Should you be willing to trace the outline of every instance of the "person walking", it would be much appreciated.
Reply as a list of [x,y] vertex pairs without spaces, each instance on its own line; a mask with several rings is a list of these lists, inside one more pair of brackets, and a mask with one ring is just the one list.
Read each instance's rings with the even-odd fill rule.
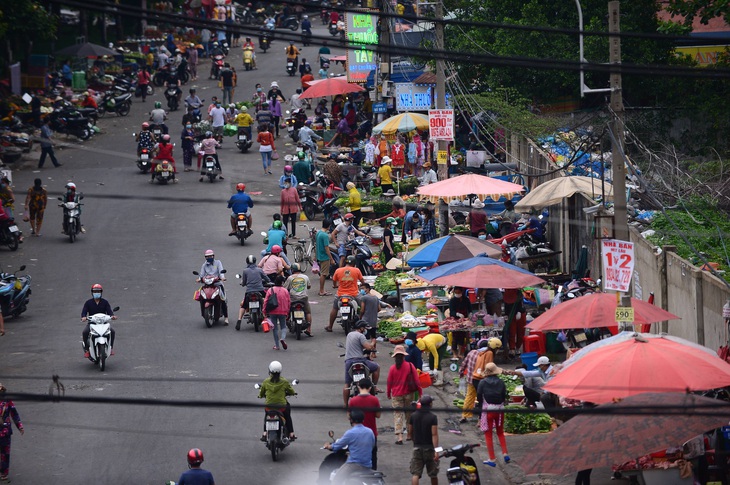
[[[272,350],[279,350],[281,346],[286,351],[288,347],[286,341],[286,332],[287,330],[286,321],[290,308],[290,297],[289,292],[283,286],[285,279],[283,275],[277,275],[274,281],[275,286],[268,289],[264,301],[264,315],[271,320],[274,340],[275,344]],[[275,298],[276,302],[272,302],[272,298]]]
[[145,102],[148,91],[148,88],[151,81],[151,77],[149,73],[149,69],[146,65],[138,71],[137,76],[137,83],[143,102]]
[[282,215],[285,232],[287,224],[289,227],[289,237],[293,238],[296,237],[296,231],[297,215],[302,209],[301,201],[296,187],[292,186],[291,176],[284,179],[284,187],[281,191],[280,211]]
[[422,391],[416,368],[410,363],[405,361],[405,357],[407,353],[402,345],[397,345],[393,352],[393,357],[395,362],[390,368],[388,374],[386,390],[386,394],[394,409],[394,425],[396,438],[395,445],[403,445],[403,434],[405,430],[407,434],[407,439],[411,439],[412,435],[407,426],[410,418],[410,413],[404,410],[410,407],[413,398],[416,391],[420,397]]
[[411,485],[418,485],[425,466],[432,485],[438,485],[438,453],[434,450],[439,446],[438,423],[438,417],[430,411],[434,399],[429,395],[423,395],[419,401],[415,412],[411,415],[408,426],[409,432],[413,438],[413,453],[410,465],[410,471],[412,475]]
[[228,103],[232,103],[232,99],[233,81],[234,74],[229,63],[225,63],[223,68],[220,73],[220,82],[222,90],[222,103],[224,106]]
[[34,185],[28,189],[24,207],[26,216],[31,226],[31,235],[40,236],[44,212],[47,205],[48,197],[46,189],[42,185],[42,181],[39,177],[34,180]]
[[260,131],[257,137],[257,141],[260,145],[259,151],[261,155],[264,174],[271,174],[272,155],[276,149],[273,135],[269,130],[268,123],[262,123],[260,126]]
[[498,367],[492,361],[486,365],[484,373],[486,377],[479,383],[477,390],[478,401],[482,403],[482,411],[480,421],[480,428],[484,433],[489,459],[482,463],[491,467],[496,467],[496,461],[492,433],[494,430],[496,432],[502,451],[505,463],[510,463],[504,432],[504,403],[507,397],[506,385],[498,376],[502,373],[502,369]]
[[195,141],[195,131],[194,131],[191,123],[187,123],[184,128],[181,135],[181,143],[183,154],[184,171],[187,172],[192,171],[192,158],[195,153],[194,143]]
[[280,125],[282,114],[281,103],[277,95],[270,100],[269,107],[273,117],[273,122],[275,130],[275,135],[278,139],[280,135]]
[[331,266],[334,262],[329,247],[330,239],[329,230],[330,222],[326,217],[322,222],[322,228],[318,231],[315,239],[316,245],[316,256],[319,267],[320,278],[319,281],[319,296],[329,296],[332,294],[324,290],[326,280],[329,276]]
[[197,69],[199,58],[198,50],[195,48],[195,44],[191,43],[189,48],[187,49],[188,55],[188,63],[191,76],[191,80],[197,80]]
[[8,478],[10,459],[11,439],[13,433],[12,426],[13,422],[22,436],[24,433],[24,428],[19,415],[12,400],[5,399],[6,388],[0,383],[0,481],[9,481]]
[[56,158],[53,148],[54,142],[52,138],[53,132],[50,126],[51,122],[50,117],[46,117],[40,131],[41,135],[40,143],[41,147],[41,154],[38,165],[38,169],[43,168],[47,154],[50,157],[51,161],[55,167],[59,167],[63,165]]

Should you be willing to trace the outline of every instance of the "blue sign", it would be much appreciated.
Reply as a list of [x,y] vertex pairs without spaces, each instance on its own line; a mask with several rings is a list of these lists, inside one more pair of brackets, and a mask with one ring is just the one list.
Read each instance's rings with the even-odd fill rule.
[[383,101],[381,102],[376,102],[372,104],[372,110],[374,114],[386,113],[387,111],[387,103]]

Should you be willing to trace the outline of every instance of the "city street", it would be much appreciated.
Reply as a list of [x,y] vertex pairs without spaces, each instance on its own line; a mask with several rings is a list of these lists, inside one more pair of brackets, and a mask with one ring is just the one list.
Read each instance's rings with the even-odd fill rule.
[[[325,452],[320,449],[330,428],[339,437],[349,426],[344,412],[297,411],[296,405],[341,405],[343,363],[337,343],[346,339],[339,325],[333,335],[323,332],[332,299],[316,297],[316,279],[310,294],[314,313],[313,338],[288,339],[289,351],[272,351],[272,334],[255,333],[251,324],[236,332],[233,325],[243,292],[233,276],[244,268],[244,258],[263,249],[259,232],[267,229],[279,205],[278,180],[283,171],[283,157],[294,149],[285,133],[276,141],[281,159],[274,163],[272,176],[263,176],[257,143],[248,154],[241,154],[228,137],[219,152],[225,181],[199,183],[197,173],[179,173],[180,183],[166,186],[153,185],[136,169],[134,133],[156,101],[164,101],[161,88],[143,104],[137,97],[127,118],[109,115],[98,122],[104,133],[87,142],[55,150],[64,167],[36,170],[38,152],[30,155],[13,175],[19,210],[33,179],[40,176],[50,192],[42,238],[31,237],[27,223],[21,223],[27,239],[17,252],[2,251],[2,269],[9,272],[24,264],[33,279],[30,309],[18,320],[6,320],[6,335],[0,339],[0,380],[11,392],[48,393],[52,375],[59,375],[67,396],[259,403],[254,383],[265,378],[270,360],[282,361],[284,378],[300,378],[299,397],[292,399],[294,426],[299,439],[284,451],[275,464],[260,439],[263,410],[72,403],[16,403],[27,432],[14,435],[10,475],[14,484],[135,483],[158,484],[177,479],[186,468],[185,453],[194,446],[203,449],[206,458],[204,467],[212,471],[218,484],[249,483],[312,483]],[[101,283],[112,306],[119,306],[115,352],[104,373],[82,357],[80,311],[93,283]],[[231,326],[206,328],[192,294],[198,287],[191,271],[200,269],[205,249],[212,248],[228,270],[227,292],[230,302]],[[285,72],[285,41],[275,40],[268,54],[257,49],[259,70],[244,72],[238,47],[226,59],[238,69],[235,101],[251,99],[257,81],[267,90],[271,81],[278,81],[287,100],[299,83],[299,76],[288,77]],[[254,195],[253,235],[242,248],[236,238],[230,237],[226,202],[241,180]],[[85,196],[82,217],[86,230],[73,245],[60,232],[61,212],[54,200],[71,180]],[[409,478],[410,446],[394,446],[392,430],[380,438],[380,463],[389,483],[405,483]],[[185,94],[193,86],[208,105],[213,95],[221,95],[215,81],[207,80],[209,61],[201,60],[198,80],[183,87]],[[183,111],[176,111],[168,120],[178,166],[182,166],[179,136]],[[309,46],[302,53],[317,71],[317,46]],[[378,357],[386,370],[391,363],[387,345]],[[392,428],[392,416],[384,412],[378,426]],[[317,24],[315,34],[324,34],[324,28]],[[385,389],[385,371],[380,386]]]

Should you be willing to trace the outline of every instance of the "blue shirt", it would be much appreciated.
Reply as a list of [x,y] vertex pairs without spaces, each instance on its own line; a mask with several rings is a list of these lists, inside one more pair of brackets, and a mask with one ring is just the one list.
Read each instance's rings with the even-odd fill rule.
[[269,253],[274,245],[278,245],[283,248],[284,245],[283,242],[286,237],[286,233],[282,230],[272,229],[268,232],[268,236],[269,243],[267,249]]
[[254,204],[250,196],[244,192],[240,192],[235,194],[229,199],[228,204],[228,208],[232,208],[232,211],[237,214],[240,213],[244,213],[248,212],[248,209],[254,206]]
[[287,175],[286,174],[281,176],[279,182],[279,186],[281,189],[285,188],[285,178],[290,178],[291,180],[291,186],[293,187],[297,187],[298,183],[296,176],[292,173],[293,174]]
[[194,468],[184,472],[181,476],[178,482],[178,485],[214,485],[214,479],[212,473],[206,470],[198,468]]
[[355,424],[352,428],[345,432],[343,436],[332,445],[332,451],[338,451],[347,446],[349,451],[349,456],[346,463],[355,463],[370,469],[372,468],[372,451],[375,445],[376,440],[373,432],[362,424]]
[[412,364],[419,370],[423,368],[422,352],[416,345],[412,345],[407,347],[406,351],[408,355],[404,357],[406,361]]
[[413,221],[413,216],[418,212],[414,211],[409,211],[406,215],[404,222],[404,228],[402,232],[407,233],[420,225],[421,221],[420,217],[417,221]]
[[202,279],[204,276],[209,275],[215,276],[220,278],[223,276],[221,272],[224,269],[222,263],[217,259],[212,263],[208,263],[207,261],[203,264],[199,273],[199,277]]

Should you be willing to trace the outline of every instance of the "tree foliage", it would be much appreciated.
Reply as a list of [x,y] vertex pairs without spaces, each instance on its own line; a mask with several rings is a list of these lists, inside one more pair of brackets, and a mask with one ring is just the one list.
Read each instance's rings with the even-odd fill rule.
[[702,24],[708,24],[711,19],[718,17],[724,18],[728,22],[730,13],[730,0],[669,0],[666,10],[675,15],[683,16],[685,25],[691,26],[695,18],[698,16]]
[[33,0],[25,0],[18,2],[12,2],[5,0],[0,3],[0,38],[5,38],[6,50],[0,54],[2,60],[12,64],[15,60],[27,58],[34,41],[51,40],[55,38],[57,23],[56,17],[49,13],[40,3]]

